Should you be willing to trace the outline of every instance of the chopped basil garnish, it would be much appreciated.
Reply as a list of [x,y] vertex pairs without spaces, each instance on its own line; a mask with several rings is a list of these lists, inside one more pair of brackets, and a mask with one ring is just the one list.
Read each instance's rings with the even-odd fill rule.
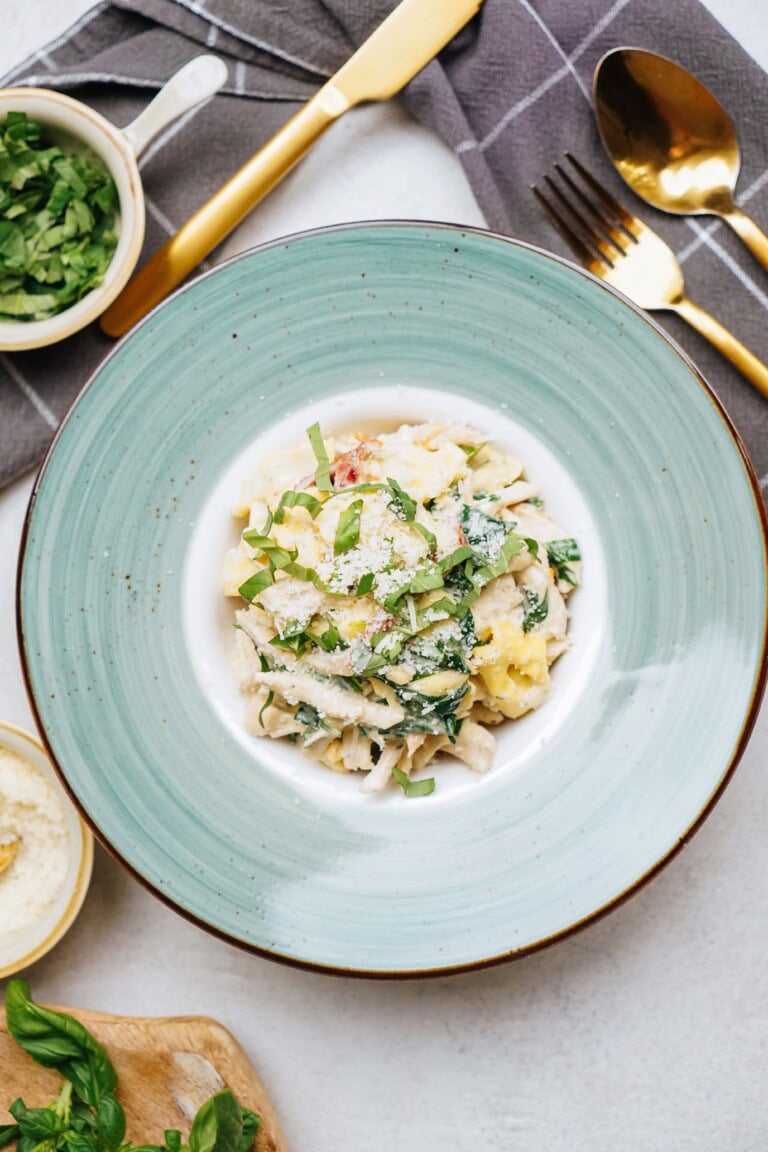
[[542,599],[537,593],[530,589],[524,588],[523,592],[525,597],[523,606],[524,610],[523,630],[526,634],[536,625],[544,621],[548,614],[548,593]]
[[271,706],[274,701],[274,691],[270,689],[264,704],[260,710],[258,718],[258,722],[261,727],[264,728],[263,716],[266,710]]
[[390,490],[391,496],[390,504],[398,517],[406,522],[410,522],[414,520],[416,511],[416,501],[404,491],[397,481],[390,477],[387,477],[387,484]]
[[356,591],[356,595],[361,596],[370,593],[373,588],[375,577],[373,573],[366,573],[360,580]]
[[294,630],[288,630],[282,635],[276,635],[268,642],[273,646],[279,649],[292,652],[299,658],[305,654],[310,643],[311,639],[304,629],[294,626]]
[[270,569],[266,568],[256,573],[243,583],[238,589],[239,593],[246,601],[250,603],[263,591],[273,583],[273,575]]
[[363,509],[363,501],[359,499],[354,501],[341,512],[337,527],[334,544],[334,554],[338,556],[352,549],[359,542],[361,514]]
[[308,734],[322,730],[335,737],[341,737],[341,730],[324,719],[313,706],[301,702],[297,707],[294,716],[296,720],[304,725],[308,730]]
[[549,561],[555,572],[556,578],[572,585],[577,586],[578,582],[569,564],[582,560],[576,539],[567,538],[548,542],[546,548]]
[[340,648],[345,648],[346,646],[340,635],[337,627],[333,624],[329,623],[325,631],[319,634],[315,633],[309,633],[310,638],[316,642],[324,651],[330,652]]
[[428,544],[429,552],[433,555],[437,550],[437,539],[434,533],[433,533],[422,524],[414,520],[412,525],[422,536]]
[[428,778],[420,780],[412,780],[403,772],[399,769],[395,767],[393,770],[393,776],[395,780],[401,787],[406,797],[416,797],[431,794],[435,789],[435,778]]
[[[324,504],[307,492],[286,491],[281,497],[274,515],[274,523],[283,524],[286,509],[298,506],[305,508],[313,519],[318,515]],[[271,525],[264,530],[265,534],[269,532]]]
[[487,445],[487,440],[478,445],[459,445],[465,454],[468,463],[471,463],[474,459],[482,450]]
[[10,111],[0,129],[0,319],[35,320],[51,317],[69,307],[101,283],[116,247],[115,214],[118,204],[116,187],[106,167],[94,154],[65,155],[58,146],[45,143],[41,125],[22,112]]
[[317,461],[315,476],[315,482],[319,491],[329,492],[334,491],[330,475],[330,462],[319,425],[316,421],[307,431],[309,441]]

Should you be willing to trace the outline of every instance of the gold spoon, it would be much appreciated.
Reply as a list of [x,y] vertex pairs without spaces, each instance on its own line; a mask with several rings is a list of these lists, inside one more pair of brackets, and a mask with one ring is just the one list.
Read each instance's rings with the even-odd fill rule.
[[768,269],[768,236],[734,204],[733,195],[740,166],[740,153],[733,124],[713,94],[688,71],[665,57],[641,49],[619,48],[607,53],[597,65],[594,78],[594,100],[598,126],[607,152],[625,181],[639,197],[658,209],[675,214],[712,214],[720,216],[739,236],[759,262]]
[[14,833],[7,833],[0,836],[0,875],[10,867],[16,857],[21,841],[20,837]]

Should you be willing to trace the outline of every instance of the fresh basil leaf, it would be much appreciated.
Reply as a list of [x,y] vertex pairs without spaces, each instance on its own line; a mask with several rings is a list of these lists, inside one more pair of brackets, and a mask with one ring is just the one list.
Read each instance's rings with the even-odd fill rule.
[[535,559],[538,559],[539,551],[539,547],[538,543],[535,539],[524,537],[524,541],[528,551]]
[[387,477],[387,485],[391,493],[390,505],[397,516],[408,523],[414,521],[417,506],[415,500],[403,490],[401,486],[392,477]]
[[18,1125],[22,1137],[29,1139],[35,1143],[56,1138],[66,1125],[62,1117],[58,1116],[51,1108],[28,1108],[18,1118]]
[[269,568],[265,568],[252,576],[241,585],[239,586],[238,591],[241,597],[250,603],[262,592],[275,581],[273,575]]
[[204,1103],[195,1116],[189,1135],[189,1152],[237,1152],[243,1129],[243,1117],[242,1112],[232,1092],[227,1088],[214,1095]]
[[395,767],[393,770],[393,777],[402,789],[406,797],[416,797],[431,794],[435,788],[435,782],[434,778],[430,778],[419,780],[412,780],[403,772],[399,769]]
[[77,1097],[96,1108],[101,1097],[114,1092],[117,1082],[117,1075],[104,1049],[78,1021],[67,1015],[39,1005],[32,1000],[28,983],[20,979],[12,979],[7,986],[5,999],[8,1030],[19,1045],[37,1062],[46,1067],[56,1068],[72,1084]]
[[243,1124],[241,1136],[237,1148],[237,1152],[249,1152],[253,1145],[256,1136],[259,1130],[261,1121],[259,1116],[252,1111],[246,1108],[242,1108],[242,1122]]
[[340,513],[334,544],[334,554],[338,556],[352,549],[359,542],[361,517],[363,506],[363,501],[359,499],[354,501]]
[[530,589],[523,588],[524,602],[523,606],[524,610],[523,630],[526,634],[536,625],[543,622],[546,618],[549,610],[547,593],[542,599],[537,593]]
[[459,445],[465,454],[468,463],[470,463],[482,450],[488,442],[486,441],[478,445]]
[[285,510],[298,506],[305,508],[314,520],[323,507],[322,502],[307,492],[286,491],[282,495],[274,515],[274,522],[281,525],[284,521]]
[[579,583],[569,564],[582,560],[576,539],[566,538],[547,542],[546,549],[549,562],[554,569],[556,578],[574,586]]
[[308,437],[317,462],[317,467],[315,473],[315,482],[318,490],[326,492],[333,492],[334,490],[330,475],[330,463],[318,421],[306,430]]
[[113,1094],[105,1094],[99,1098],[96,1108],[96,1126],[100,1148],[105,1152],[117,1152],[124,1140],[126,1127],[125,1115],[122,1107]]
[[180,1152],[182,1146],[181,1131],[174,1129],[164,1131],[164,1146],[167,1152]]
[[18,1124],[4,1124],[0,1126],[0,1148],[12,1143],[18,1139],[20,1135],[20,1130]]

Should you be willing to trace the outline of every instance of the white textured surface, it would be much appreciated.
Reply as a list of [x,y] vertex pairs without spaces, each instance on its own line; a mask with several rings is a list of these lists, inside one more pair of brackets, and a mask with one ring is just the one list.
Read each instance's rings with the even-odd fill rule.
[[[768,713],[764,710],[748,752],[723,800],[689,847],[650,887],[590,931],[535,957],[485,973],[413,984],[351,982],[292,971],[241,953],[199,931],[157,902],[100,853],[90,894],[78,922],[61,945],[30,972],[35,994],[51,1000],[135,1014],[210,1013],[234,1030],[267,1082],[294,1152],[613,1152],[764,1152],[768,1141],[765,1071],[768,1066],[768,1018],[766,818],[768,814]],[[259,239],[319,223],[384,215],[482,222],[457,163],[440,144],[393,106],[359,111],[340,124],[230,241],[231,250]],[[0,716],[30,725],[31,720],[15,652],[13,597],[16,552],[30,481],[21,481],[0,498]],[[0,72],[59,31],[91,4],[80,0],[30,0],[5,4],[0,50]],[[712,10],[768,68],[768,27],[763,4],[740,0],[708,0]]]

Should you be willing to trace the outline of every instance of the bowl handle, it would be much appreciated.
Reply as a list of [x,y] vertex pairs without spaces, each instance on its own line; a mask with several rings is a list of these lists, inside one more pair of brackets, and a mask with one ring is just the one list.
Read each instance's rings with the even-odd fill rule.
[[219,58],[212,55],[202,55],[189,62],[170,78],[140,115],[121,130],[138,159],[157,134],[185,112],[205,101],[221,89],[228,76],[227,65]]

